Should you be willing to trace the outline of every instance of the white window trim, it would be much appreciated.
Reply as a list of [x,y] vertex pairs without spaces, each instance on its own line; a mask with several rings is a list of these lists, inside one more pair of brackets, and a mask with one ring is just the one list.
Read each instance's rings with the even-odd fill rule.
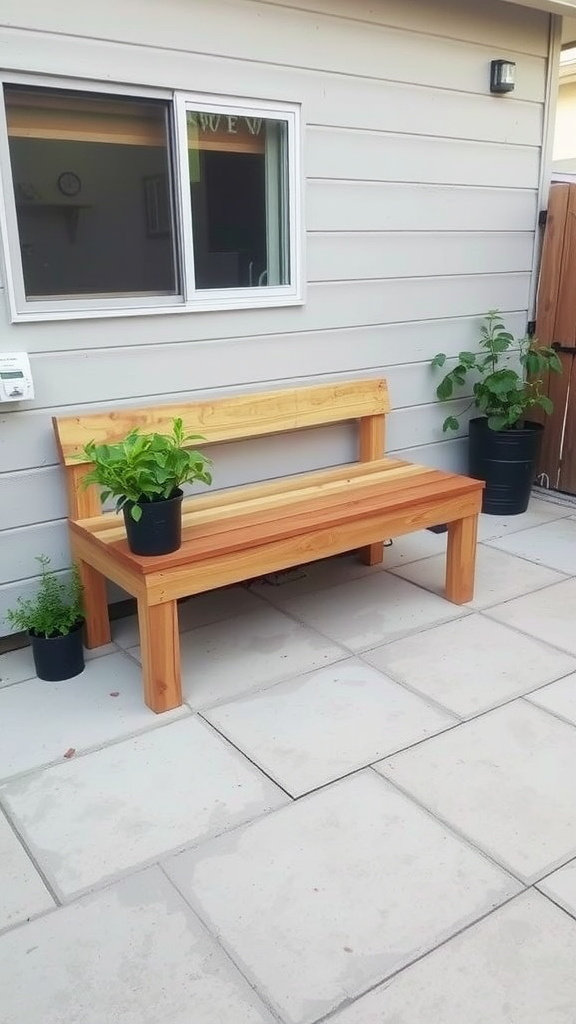
[[[26,322],[241,310],[300,305],[304,304],[304,253],[302,131],[300,105],[194,92],[165,90],[49,77],[12,74],[1,74],[0,84],[19,84],[48,89],[67,89],[92,94],[103,93],[140,99],[155,98],[167,100],[172,104],[172,133],[175,150],[173,163],[176,207],[177,248],[181,277],[181,295],[158,295],[86,298],[27,300],[25,291],[14,187],[12,177],[5,105],[0,101],[0,231],[2,235],[5,276],[11,323]],[[288,209],[286,242],[289,256],[290,285],[255,288],[196,290],[194,284],[192,217],[191,204],[184,185],[188,174],[186,111],[190,109],[241,117],[248,111],[252,116],[286,121],[287,127],[287,159],[286,176]]]

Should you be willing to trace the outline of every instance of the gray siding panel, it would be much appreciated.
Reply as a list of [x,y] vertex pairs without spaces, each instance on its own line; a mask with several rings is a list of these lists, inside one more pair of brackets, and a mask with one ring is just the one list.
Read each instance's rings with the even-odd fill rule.
[[[294,0],[270,3],[255,0],[139,1],[137,18],[130,0],[109,0],[73,7],[65,0],[4,0],[0,29],[0,64],[12,70],[302,103],[304,127],[308,293],[303,307],[10,325],[5,298],[0,291],[0,326],[4,348],[31,352],[37,400],[20,413],[0,408],[0,630],[6,608],[33,586],[34,555],[46,552],[60,569],[69,564],[64,494],[50,420],[53,413],[161,402],[360,375],[387,375],[394,407],[388,430],[388,450],[431,465],[464,469],[465,439],[441,435],[444,412],[433,401],[436,378],[428,363],[439,348],[453,356],[476,342],[479,317],[491,306],[503,309],[515,334],[524,331],[528,306],[540,168],[549,23],[545,14],[490,0],[480,6],[471,0],[385,0]],[[306,433],[282,444],[282,463],[286,473],[342,462],[354,455],[353,431],[344,426]],[[272,476],[278,471],[278,439],[215,448],[217,487]],[[518,86],[513,96],[500,100],[488,95],[488,61],[504,53],[519,62]]]
[[422,183],[536,189],[539,183],[539,148],[438,138],[426,135],[422,136],[325,128],[310,128],[307,134],[305,146],[306,172],[309,178],[394,182],[415,182]]
[[473,232],[469,231],[451,232],[404,231],[400,232],[327,232],[310,233],[308,239],[307,267],[309,282],[357,280],[380,278],[450,276],[531,271],[534,239],[532,232]]

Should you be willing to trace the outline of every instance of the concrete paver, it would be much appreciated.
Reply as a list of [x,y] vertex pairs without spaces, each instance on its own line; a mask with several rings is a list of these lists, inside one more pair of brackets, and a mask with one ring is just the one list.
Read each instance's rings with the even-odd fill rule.
[[0,1018],[3,1024],[190,1024],[314,1024],[326,1015],[336,1024],[573,1024],[576,996],[576,674],[574,506],[535,498],[524,517],[481,517],[476,607],[449,605],[442,596],[446,535],[419,532],[386,548],[384,566],[364,567],[350,555],[182,602],[179,609],[186,706],[172,715],[153,716],[143,704],[135,618],[114,623],[113,644],[91,653],[85,674],[60,685],[36,680],[29,649],[0,655]]

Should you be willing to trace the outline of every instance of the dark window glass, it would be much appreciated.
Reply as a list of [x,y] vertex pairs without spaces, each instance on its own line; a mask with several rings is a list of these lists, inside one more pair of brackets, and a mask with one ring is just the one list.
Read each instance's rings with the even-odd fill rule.
[[180,293],[173,201],[170,134],[170,104],[163,101],[122,98],[76,92],[4,86],[9,142],[26,298],[172,295]]
[[288,284],[289,279],[287,244],[287,223],[288,209],[286,152],[286,122],[256,117],[191,111],[187,113],[188,146],[192,208],[195,277],[197,289],[262,287]]

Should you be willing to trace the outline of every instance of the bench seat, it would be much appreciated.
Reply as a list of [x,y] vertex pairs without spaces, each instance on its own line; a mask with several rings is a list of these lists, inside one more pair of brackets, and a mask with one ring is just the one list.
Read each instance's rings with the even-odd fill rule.
[[177,601],[181,598],[356,549],[370,565],[382,560],[382,540],[442,524],[449,526],[445,597],[460,605],[473,597],[477,518],[480,511],[483,482],[391,458],[381,457],[348,465],[185,498],[183,504],[183,544],[178,551],[153,558],[130,553],[122,520],[112,513],[70,518],[70,536],[73,555],[79,565],[86,593],[88,646],[99,646],[111,639],[105,593],[105,579],[112,580],[137,599],[146,703],[158,713],[181,704],[180,663]]

